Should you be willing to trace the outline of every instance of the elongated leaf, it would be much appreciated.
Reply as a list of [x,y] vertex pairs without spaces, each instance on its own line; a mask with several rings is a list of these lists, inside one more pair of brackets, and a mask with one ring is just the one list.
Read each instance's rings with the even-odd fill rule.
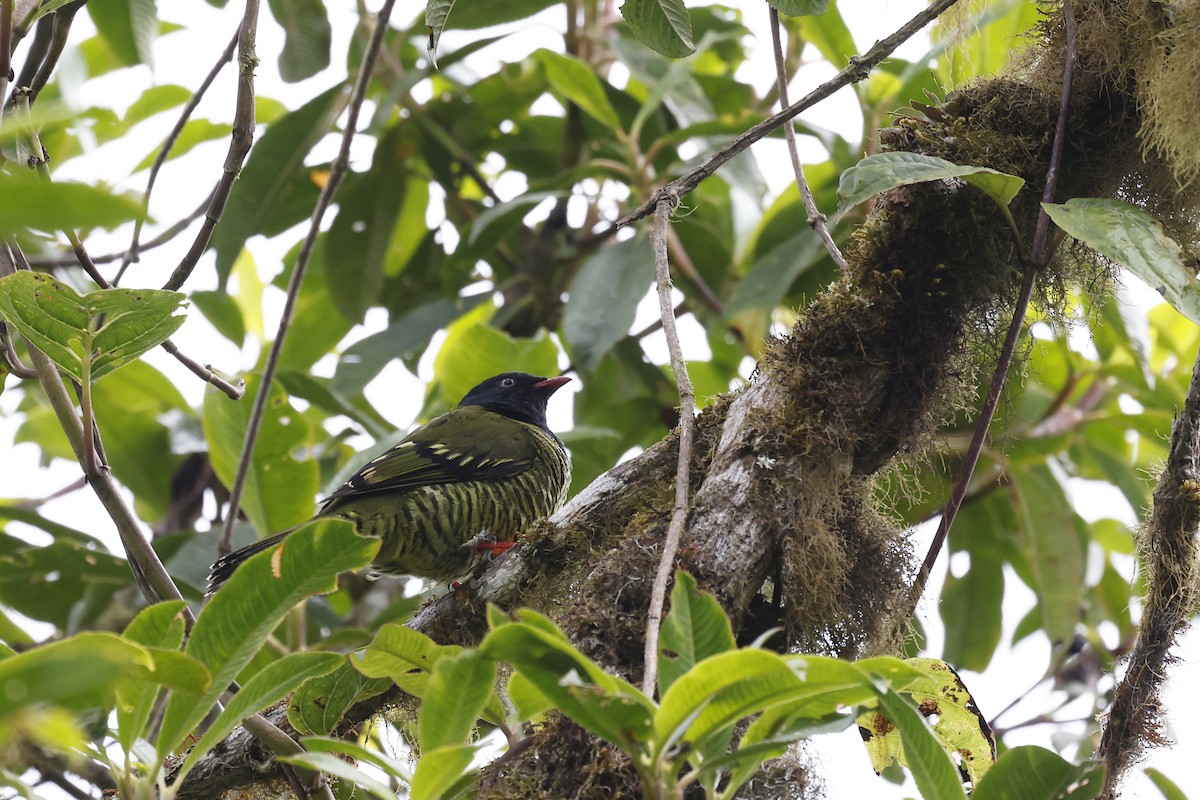
[[189,639],[186,652],[206,665],[213,674],[213,685],[197,699],[174,694],[169,701],[159,737],[158,750],[160,757],[177,749],[187,735],[209,711],[221,693],[254,656],[291,608],[310,595],[334,590],[338,572],[361,568],[370,562],[378,548],[379,541],[358,536],[347,522],[325,521],[295,532],[284,545],[252,557],[235,572],[222,589],[215,594],[200,614]]
[[620,119],[608,99],[598,76],[589,66],[573,56],[542,49],[532,55],[544,68],[547,80],[555,90],[606,127],[615,130],[621,127]]
[[877,194],[899,186],[923,182],[956,178],[971,184],[982,190],[1001,207],[1006,207],[1024,184],[1024,179],[987,168],[954,164],[941,158],[905,152],[889,152],[872,156],[862,160],[842,174],[838,189],[839,206],[845,211]]
[[369,749],[352,741],[328,737],[308,736],[300,741],[309,752],[338,753],[347,755],[354,759],[374,764],[390,776],[398,778],[410,784],[412,780],[411,769],[407,763],[403,763],[374,749]]
[[947,752],[939,742],[916,708],[893,691],[889,690],[880,694],[880,706],[888,721],[899,730],[907,763],[924,800],[964,800],[966,796],[957,771]]
[[287,716],[292,726],[303,733],[329,734],[334,730],[347,710],[357,702],[378,695],[391,688],[392,682],[387,679],[371,679],[364,676],[346,660],[337,669],[325,675],[308,680],[294,694],[289,702]]
[[176,781],[182,781],[202,756],[234,730],[245,718],[278,701],[306,680],[328,674],[343,662],[343,657],[333,653],[309,652],[291,654],[268,665],[254,675],[233,698],[192,749],[176,777]]
[[[195,149],[198,145],[230,136],[232,129],[231,125],[200,118],[188,120],[174,142],[166,160],[168,162],[176,159]],[[133,169],[134,174],[150,168],[158,158],[160,148],[156,147],[146,154]]]
[[280,76],[287,82],[296,82],[313,76],[330,65],[331,28],[323,0],[268,0],[272,14],[285,32],[285,43],[279,57]]
[[410,800],[439,800],[457,781],[471,762],[477,748],[469,745],[460,745],[441,748],[423,753],[414,775]]
[[1102,787],[1102,767],[1095,763],[1073,765],[1051,750],[1033,746],[1021,746],[1005,752],[997,761],[990,773],[977,785],[971,796],[972,800],[1087,800],[1096,797]]
[[371,644],[359,655],[351,656],[351,663],[362,674],[371,678],[387,678],[394,681],[414,670],[431,672],[439,659],[461,653],[462,647],[438,645],[427,636],[403,625],[389,623],[380,628]]
[[653,256],[648,235],[640,236],[603,248],[583,265],[572,283],[562,322],[564,336],[570,345],[576,367],[584,374],[590,374],[611,348],[627,334],[634,321],[637,305],[650,288],[654,277]]
[[[290,405],[282,388],[275,386],[272,390],[253,455],[250,470],[245,484],[242,509],[262,537],[312,517],[319,484],[319,467],[313,459],[298,461],[294,454],[308,443],[309,429],[306,419]],[[204,399],[204,433],[209,446],[213,469],[226,486],[231,486],[236,474],[251,410],[249,402],[234,402],[213,387],[209,387]],[[255,396],[259,383],[258,376],[247,376],[247,396]]]
[[[177,648],[182,644],[185,626],[182,611],[185,601],[168,601],[149,606],[138,613],[125,629],[124,636],[131,641],[147,646],[163,648]],[[119,688],[117,714],[119,740],[126,751],[130,750],[136,740],[144,731],[160,688],[158,684],[132,681]]]
[[1062,487],[1047,466],[1041,465],[1023,471],[1014,477],[1015,503],[1022,547],[1032,570],[1045,629],[1053,644],[1070,642],[1080,619],[1083,592],[1086,555],[1076,516]]
[[691,22],[687,9],[682,0],[625,0],[619,10],[629,24],[632,32],[640,41],[655,51],[672,58],[681,58],[696,52]]
[[0,314],[76,381],[84,383],[84,356],[90,359],[91,381],[97,381],[166,340],[184,322],[184,317],[175,315],[183,300],[183,294],[156,290],[104,289],[82,295],[46,274],[23,271],[0,280]]
[[236,258],[249,237],[263,231],[276,205],[284,201],[295,184],[309,180],[304,160],[310,150],[330,128],[341,105],[340,101],[342,89],[339,85],[323,93],[272,125],[254,147],[241,174],[232,191],[220,225],[215,230],[212,242],[217,254],[217,266],[220,288],[224,286]]
[[131,66],[143,63],[153,65],[153,44],[158,31],[155,0],[96,0],[87,4],[89,13],[97,29],[124,65]]
[[682,571],[677,571],[671,598],[670,610],[663,623],[660,641],[658,672],[658,689],[660,698],[675,681],[699,662],[711,656],[734,649],[736,643],[729,620],[721,606],[711,594],[698,591],[694,578]]
[[111,633],[85,632],[64,640],[40,646],[0,660],[0,695],[6,699],[0,706],[0,719],[19,713],[24,709],[37,704],[58,705],[71,710],[100,709],[111,706],[114,688],[122,678],[137,675],[144,680],[153,673],[153,659],[145,648],[129,640]]
[[360,788],[383,800],[399,800],[398,796],[387,785],[363,770],[329,752],[307,752],[294,755],[278,757],[281,761],[315,771],[323,772],[350,782],[356,789]]
[[114,228],[123,223],[142,216],[142,204],[130,197],[114,194],[97,187],[76,183],[42,180],[35,172],[24,170],[18,172],[0,171],[0,234],[20,233],[29,228],[50,232],[66,229],[89,228]]
[[1042,203],[1043,207],[1055,223],[1067,233],[1129,270],[1158,291],[1171,306],[1192,321],[1200,324],[1200,289],[1194,268],[1188,268],[1183,262],[1179,245],[1164,232],[1160,224],[1147,212],[1123,201],[1111,199],[1074,198],[1063,204]]
[[422,703],[419,721],[419,738],[423,752],[466,743],[485,706],[492,696],[496,675],[496,662],[483,658],[477,651],[467,651],[439,660],[433,671]]
[[1164,800],[1187,800],[1185,793],[1178,785],[1159,770],[1154,768],[1145,768],[1145,774],[1160,792],[1162,793]]

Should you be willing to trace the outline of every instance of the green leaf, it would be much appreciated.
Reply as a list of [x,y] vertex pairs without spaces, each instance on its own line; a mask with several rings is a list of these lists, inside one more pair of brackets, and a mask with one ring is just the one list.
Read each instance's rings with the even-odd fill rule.
[[411,792],[411,800],[439,800],[455,784],[472,761],[477,747],[469,745],[445,747],[423,752],[414,774]]
[[1074,198],[1063,204],[1042,203],[1043,207],[1052,220],[1064,231],[1110,259],[1122,265],[1158,291],[1170,305],[1193,322],[1200,323],[1200,287],[1197,283],[1195,268],[1189,268],[1183,263],[1180,246],[1164,232],[1160,224],[1146,211],[1120,200],[1089,198]]
[[191,89],[175,84],[165,84],[147,88],[129,107],[126,112],[124,118],[126,125],[131,126],[162,112],[166,111],[184,104],[194,95]]
[[654,279],[653,255],[648,234],[639,236],[602,248],[583,265],[571,284],[570,293],[563,315],[562,328],[564,337],[570,346],[575,366],[585,375],[590,375],[610,349],[627,334],[634,321],[637,305],[646,294]]
[[90,359],[90,381],[97,381],[164,341],[183,324],[184,317],[175,315],[183,300],[182,294],[157,290],[103,289],[82,295],[46,274],[22,271],[0,280],[0,314],[78,383],[85,383],[84,354]]
[[979,11],[966,18],[960,17],[950,20],[941,17],[933,29],[933,38],[935,43],[936,71],[942,85],[947,89],[956,88],[979,76],[998,74],[1020,46],[1014,42],[1033,29],[1038,19],[1038,4],[1022,0],[1002,0],[978,5]]
[[292,83],[311,77],[330,65],[331,28],[323,0],[268,0],[272,14],[285,32],[285,42],[279,57],[279,72],[284,81]]
[[938,180],[960,179],[982,190],[1003,209],[1007,206],[1024,184],[1024,179],[988,168],[953,164],[937,157],[905,152],[890,152],[867,157],[842,173],[837,192],[840,208],[844,211],[865,201],[875,195],[899,186]]
[[[311,518],[314,511],[314,499],[319,487],[319,467],[313,459],[296,460],[293,453],[308,444],[309,426],[304,417],[289,404],[286,395],[280,387],[273,385],[245,484],[242,509],[260,535],[264,536]],[[250,397],[254,397],[260,384],[259,376],[247,376],[247,401],[233,401],[214,387],[208,387],[204,401],[204,431],[214,472],[226,486],[231,486],[236,474],[251,410]]]
[[387,785],[368,773],[328,752],[307,752],[288,756],[278,756],[280,761],[331,775],[352,783],[355,788],[360,788],[384,800],[399,800],[398,796]]
[[194,291],[189,295],[190,299],[220,334],[238,346],[244,342],[246,333],[244,320],[238,302],[227,291]]
[[[186,122],[179,135],[174,141],[165,162],[169,162],[184,155],[203,143],[229,137],[233,128],[227,123],[219,123],[204,119],[191,119]],[[158,158],[160,148],[156,147],[139,161],[131,172],[136,173],[150,168]]]
[[597,73],[592,68],[576,57],[543,49],[535,52],[532,57],[543,66],[547,81],[555,90],[610,130],[621,130],[621,121],[608,99]]
[[781,13],[791,16],[819,16],[824,14],[829,4],[829,0],[768,0],[769,4]]
[[1012,480],[1022,549],[1026,555],[1033,574],[1044,626],[1052,644],[1070,643],[1079,622],[1083,595],[1086,555],[1076,516],[1062,487],[1047,466],[1039,465],[1013,475]]
[[622,15],[628,23],[635,37],[652,49],[670,58],[681,58],[696,52],[691,23],[687,9],[681,0],[625,0],[620,9]]
[[515,338],[486,324],[495,309],[491,304],[484,304],[462,316],[449,327],[446,338],[435,359],[434,366],[442,396],[450,404],[457,404],[468,391],[480,382],[499,373],[510,371],[523,371],[541,375],[552,375],[558,372],[558,348],[542,330],[534,338]]
[[1103,767],[1095,763],[1073,765],[1051,750],[1034,746],[1023,746],[1011,749],[1003,754],[989,773],[976,787],[971,796],[971,800],[1088,800],[1097,796],[1102,787]]
[[302,738],[301,743],[309,752],[341,753],[359,761],[366,761],[378,767],[388,775],[410,783],[412,778],[409,766],[378,751],[360,745],[355,742],[336,738],[310,736]]
[[298,530],[281,546],[256,555],[241,565],[201,611],[188,641],[186,652],[207,666],[213,674],[213,684],[198,699],[173,694],[168,704],[157,744],[160,758],[177,749],[247,663],[253,658],[285,616],[293,607],[311,594],[333,591],[338,573],[367,566],[378,548],[378,540],[358,536],[349,524],[341,521],[325,521]]
[[892,690],[886,690],[879,695],[881,710],[889,722],[899,730],[905,759],[924,800],[962,800],[966,797],[956,768],[948,754],[916,708]]
[[50,232],[68,229],[97,228],[111,229],[143,215],[141,203],[129,196],[115,194],[98,187],[78,183],[42,180],[37,173],[29,170],[16,172],[0,171],[0,234],[8,235],[33,229]]
[[509,662],[519,674],[523,675],[563,713],[585,728],[635,756],[643,750],[652,726],[653,703],[628,682],[607,673],[570,644],[549,619],[528,610],[517,612],[521,621],[492,629],[478,650],[485,657]]
[[182,781],[203,755],[227,736],[247,717],[278,701],[306,680],[328,674],[344,661],[343,656],[333,653],[307,652],[290,654],[268,665],[254,675],[236,694],[191,750],[176,776],[176,783]]
[[[325,284],[334,303],[348,320],[359,322],[369,307],[380,303],[391,243],[406,195],[407,175],[405,152],[410,146],[403,142],[395,129],[379,141],[370,170],[366,174],[351,176],[339,197],[339,210],[324,243]],[[421,206],[420,226],[403,232],[411,240],[417,230],[424,231],[424,205]]]
[[155,0],[91,0],[87,6],[89,14],[98,31],[124,66],[131,66],[143,63],[153,66],[153,46],[159,27],[156,13]]
[[310,180],[304,160],[312,148],[329,130],[342,106],[342,89],[340,85],[328,90],[272,125],[252,149],[245,167],[233,188],[220,225],[215,230],[211,244],[216,251],[219,286],[224,287],[235,260],[250,236],[263,232],[276,205],[286,199],[295,184]]
[[730,623],[722,607],[710,593],[698,591],[694,578],[684,571],[677,571],[671,598],[670,610],[663,622],[659,645],[658,688],[660,698],[675,681],[699,662],[711,656],[734,649],[736,644]]
[[[147,646],[163,648],[177,648],[182,644],[185,627],[182,611],[186,604],[184,601],[168,601],[149,606],[138,613],[124,630],[125,639]],[[160,687],[153,683],[131,682],[119,689],[117,710],[118,738],[125,751],[129,752],[138,737],[143,736]]]
[[755,309],[774,310],[781,302],[796,279],[820,262],[824,254],[824,248],[817,234],[810,229],[805,229],[773,248],[754,262],[747,273],[737,285],[725,308],[726,318],[731,318],[744,311]]
[[1164,800],[1188,800],[1182,789],[1159,770],[1155,768],[1145,768],[1145,774],[1160,792],[1162,793]]
[[391,688],[392,682],[387,679],[371,679],[364,676],[344,659],[337,669],[325,675],[306,681],[290,699],[287,712],[289,722],[301,733],[326,735],[333,732],[348,709],[362,700],[379,695]]
[[477,651],[466,651],[439,660],[433,670],[421,707],[419,722],[419,739],[422,753],[465,743],[493,693],[496,676],[496,662],[482,657]]
[[[417,696],[423,696],[429,673],[441,658],[455,655],[462,651],[462,647],[438,645],[427,636],[403,625],[389,623],[380,628],[371,644],[360,654],[352,657],[351,662],[358,671],[370,678],[387,678]],[[411,681],[414,672],[425,673],[421,681]]]
[[6,699],[0,706],[0,720],[38,704],[56,705],[75,711],[111,707],[114,688],[122,678],[136,675],[145,681],[153,672],[153,659],[145,648],[129,640],[110,633],[84,632],[67,639],[36,647],[19,654],[0,660],[0,695]]

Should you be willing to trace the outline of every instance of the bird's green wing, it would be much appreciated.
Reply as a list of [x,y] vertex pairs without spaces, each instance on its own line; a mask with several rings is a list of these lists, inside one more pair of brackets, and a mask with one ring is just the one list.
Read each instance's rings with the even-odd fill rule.
[[326,500],[326,508],[331,501],[358,495],[399,490],[428,485],[507,477],[521,473],[533,464],[536,450],[530,426],[475,405],[452,410],[416,430],[394,447],[373,460]]

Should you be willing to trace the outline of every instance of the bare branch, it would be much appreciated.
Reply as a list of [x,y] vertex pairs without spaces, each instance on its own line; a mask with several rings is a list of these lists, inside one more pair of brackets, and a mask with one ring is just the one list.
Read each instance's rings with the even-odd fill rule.
[[[807,223],[819,236],[834,262],[841,271],[846,271],[848,266],[842,254],[831,236],[825,215],[821,213],[816,204],[799,158],[793,122],[790,118],[783,126],[791,161],[799,190],[807,215]],[[788,92],[788,78],[780,34],[779,12],[773,7],[769,7],[771,29],[777,78],[777,89],[780,106],[785,108],[789,105]]]
[[272,382],[287,335],[301,286],[317,239],[324,214],[348,169],[350,147],[356,132],[357,122],[367,91],[373,69],[388,27],[388,22],[395,0],[386,0],[379,12],[373,33],[351,93],[341,145],[337,156],[331,164],[328,178],[322,189],[311,217],[309,229],[298,256],[289,281],[287,296],[276,334],[264,366],[260,385],[248,423],[237,472],[230,493],[226,517],[217,552],[222,556],[231,550],[232,531],[238,512],[242,493],[249,471],[255,445],[261,426]]
[[122,260],[121,266],[113,281],[114,286],[120,281],[129,265],[139,260],[139,238],[146,218],[149,212],[150,199],[158,174],[191,115],[224,66],[232,60],[233,53],[239,41],[240,27],[239,32],[234,35],[216,63],[187,103],[175,125],[165,140],[151,168],[143,198],[143,213],[136,221],[130,245]]
[[243,18],[238,31],[239,80],[232,134],[224,165],[222,176],[212,194],[204,223],[194,239],[192,246],[162,288],[176,291],[185,283],[209,244],[213,231],[220,220],[232,189],[252,144],[255,126],[254,70],[258,63],[255,47],[260,0],[247,0]]
[[752,127],[732,140],[691,171],[656,190],[642,205],[619,220],[616,225],[622,227],[642,219],[653,212],[660,200],[672,197],[682,198],[729,160],[808,108],[827,98],[845,86],[866,79],[872,68],[889,56],[900,45],[957,2],[957,0],[935,0],[930,6],[919,13],[889,36],[879,41],[863,55],[852,57],[848,65],[834,77],[792,105]]
[[0,319],[0,343],[3,347],[3,356],[9,372],[22,379],[37,379],[37,372],[32,368],[24,365],[19,358],[6,324]]
[[675,559],[683,534],[689,508],[689,484],[695,409],[695,397],[682,353],[673,310],[671,292],[672,287],[667,252],[667,240],[670,216],[676,204],[664,198],[656,208],[653,235],[657,289],[663,328],[680,397],[680,433],[674,503],[671,519],[651,593],[646,627],[642,692],[653,697],[657,678],[658,644],[667,585],[672,575]]
[[29,102],[32,102],[48,82],[53,71],[66,45],[74,16],[84,4],[84,0],[77,0],[58,9],[54,12],[50,39],[45,57],[41,62],[35,75],[29,85],[33,96]]
[[[896,618],[897,627],[906,625],[927,584],[932,569],[966,495],[1014,355],[1016,343],[1023,326],[1035,279],[1047,260],[1046,247],[1049,218],[1044,209],[1039,209],[1032,246],[1026,264],[1019,296],[985,402],[982,408],[956,482],[922,566],[915,579],[906,611]],[[1063,11],[1066,23],[1067,48],[1059,110],[1042,202],[1053,202],[1066,139],[1075,60],[1075,26],[1070,0],[1064,0]]]

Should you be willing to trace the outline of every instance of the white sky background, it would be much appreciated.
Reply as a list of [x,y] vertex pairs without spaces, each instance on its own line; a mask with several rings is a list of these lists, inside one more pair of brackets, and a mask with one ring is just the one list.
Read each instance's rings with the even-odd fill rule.
[[[100,95],[120,113],[149,85],[173,83],[196,87],[236,28],[242,10],[239,2],[221,10],[193,1],[158,4],[162,19],[186,24],[188,29],[158,40],[154,72],[146,67],[122,70],[83,84],[81,67],[65,57],[57,76],[61,86],[78,74],[73,91],[82,103]],[[1200,701],[1183,688],[1200,680],[1200,635],[1191,634],[1180,648],[1164,703],[1177,747],[1157,751],[1149,761],[1190,793],[1200,798],[1200,780],[1186,781],[1196,771],[1188,756],[1200,749],[1200,733],[1186,723],[1200,715]],[[334,20],[333,69],[299,84],[283,84],[275,65],[283,37],[264,4],[259,28],[256,91],[294,107],[340,80],[356,11],[354,0],[325,0]],[[151,215],[163,224],[144,233],[143,242],[194,209],[213,185],[228,143],[226,139],[199,146],[190,156],[168,163],[160,175],[151,204]],[[1050,658],[1046,637],[1029,637],[1013,650],[1002,646],[987,674],[962,674],[986,717],[994,715],[1037,683]],[[822,738],[816,756],[824,762],[829,798],[903,798],[917,795],[911,783],[901,789],[874,776],[855,730]],[[142,143],[133,148],[125,138],[60,166],[60,177],[113,183],[118,189],[143,190],[146,172],[130,177],[133,166],[169,131],[178,111],[171,111],[136,129]],[[40,497],[77,479],[78,467],[61,461],[40,469],[36,445],[12,443],[17,421],[10,415],[0,420],[0,484],[8,497]],[[370,399],[399,429],[410,425],[421,403],[423,382],[431,378],[434,346],[415,377],[395,362],[367,389]],[[839,0],[842,14],[855,36],[860,52],[897,28],[925,5],[924,0]],[[241,353],[194,312],[174,339],[187,354],[231,374],[252,367],[257,357],[256,344]],[[492,70],[499,59],[512,62],[543,46],[561,50],[562,6],[540,15],[539,23],[505,39],[469,61],[481,74]],[[83,490],[41,508],[46,517],[107,537],[114,552],[122,552],[106,514],[92,493]],[[774,81],[765,5],[757,0],[728,0],[727,4],[741,9],[757,38],[744,74],[760,91]],[[862,124],[856,100],[845,89],[802,116],[804,120],[837,130],[851,141],[857,140]],[[129,272],[124,285],[157,287],[190,244],[190,233],[148,254]],[[1080,481],[1071,490],[1089,518],[1112,516],[1133,523],[1132,509],[1114,492],[1100,492]],[[235,75],[227,66],[194,116],[218,121],[232,120]],[[782,141],[762,141],[753,149],[774,192],[784,189],[792,178]],[[157,349],[147,359],[166,373],[192,403],[199,403],[204,384]],[[1012,573],[1007,574],[1004,642],[1035,598]],[[256,237],[249,246],[265,282],[272,278],[292,237],[282,236],[283,246]],[[810,51],[813,63],[804,67],[792,82],[791,97],[798,97],[835,73]],[[1053,746],[1064,728],[1041,725],[1012,734],[1009,743]],[[686,356],[703,359],[709,355],[699,327],[690,316],[680,321]],[[1009,725],[1046,709],[1051,693],[1042,689],[1001,721]],[[934,600],[926,600],[922,610],[933,656],[940,653],[942,631]],[[212,253],[202,259],[189,284],[190,290],[215,287]],[[282,292],[267,289],[264,327],[272,336],[282,304]],[[94,254],[124,248],[129,233],[117,237],[97,235],[86,244]],[[1152,798],[1160,795],[1139,773],[1127,783],[1127,798]],[[571,427],[570,403],[552,402],[551,425],[559,430]],[[441,40],[444,53],[487,33],[450,31]],[[354,340],[384,327],[387,314],[374,308],[365,327],[349,334]],[[807,161],[824,161],[826,153],[812,140],[801,137],[801,158]],[[505,200],[522,193],[524,185],[511,175],[494,186]],[[923,35],[899,49],[899,57],[918,58],[929,50]],[[395,17],[403,22],[422,12],[423,2],[398,2]],[[452,241],[456,233],[442,223],[436,197],[426,220]],[[650,296],[640,307],[635,329],[657,317],[657,305]],[[657,336],[647,343],[647,352],[657,363],[666,363],[666,347]],[[370,165],[368,146],[354,149],[352,167],[361,171]],[[926,598],[938,598],[947,562],[943,557]],[[8,530],[42,542],[46,535],[10,522]],[[336,152],[337,140],[331,136],[322,143],[317,156],[327,160]],[[90,23],[85,12],[76,17],[75,43]],[[931,531],[918,531],[914,550],[924,553]],[[0,394],[0,408],[11,413],[16,397]],[[315,371],[331,375],[334,361],[329,357]],[[1140,297],[1154,303],[1156,296],[1142,286]],[[23,47],[14,62],[22,64]],[[1065,728],[1078,733],[1082,724]]]

